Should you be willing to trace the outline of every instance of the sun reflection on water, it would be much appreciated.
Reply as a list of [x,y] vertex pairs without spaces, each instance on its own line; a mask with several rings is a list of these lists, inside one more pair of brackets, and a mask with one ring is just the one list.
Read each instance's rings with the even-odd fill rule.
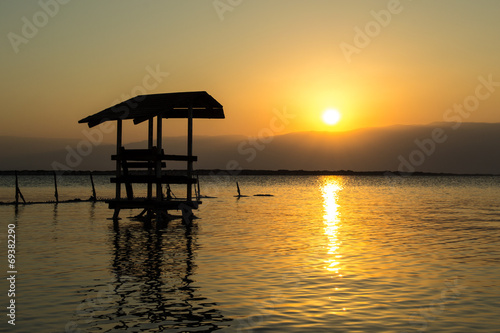
[[338,202],[339,194],[343,190],[342,179],[338,177],[326,177],[323,181],[322,187],[321,189],[323,198],[325,233],[328,238],[328,255],[325,268],[329,271],[336,274],[341,277],[343,275],[339,273],[341,269],[339,259],[341,256],[338,251],[341,244],[339,237],[339,229],[341,221],[339,208],[341,207]]

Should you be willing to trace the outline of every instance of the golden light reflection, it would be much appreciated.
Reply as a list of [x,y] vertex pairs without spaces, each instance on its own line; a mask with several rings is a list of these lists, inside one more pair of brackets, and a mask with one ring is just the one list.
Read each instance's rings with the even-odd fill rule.
[[340,206],[338,202],[339,194],[342,190],[342,179],[339,177],[325,177],[321,188],[323,197],[325,233],[328,238],[328,257],[326,261],[326,269],[331,272],[336,274],[341,277],[342,276],[339,272],[341,269],[339,259],[341,256],[339,253],[339,249],[341,242],[339,239],[339,229],[341,220],[339,210]]

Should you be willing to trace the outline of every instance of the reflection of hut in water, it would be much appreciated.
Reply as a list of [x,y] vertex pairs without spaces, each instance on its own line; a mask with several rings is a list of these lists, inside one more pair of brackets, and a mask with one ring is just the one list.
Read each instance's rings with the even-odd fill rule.
[[229,326],[230,319],[224,318],[214,302],[209,302],[193,284],[193,277],[195,273],[194,254],[196,247],[196,228],[179,228],[176,224],[170,225],[166,229],[156,228],[146,229],[137,224],[125,224],[111,230],[112,257],[111,270],[114,277],[106,286],[102,285],[93,287],[88,290],[88,297],[92,299],[91,306],[83,307],[85,312],[75,319],[74,327],[86,331],[96,331],[111,332],[120,331],[187,332],[191,331],[202,332],[209,332]]
[[[154,215],[158,217],[165,215],[167,210],[181,210],[190,212],[192,208],[196,209],[201,202],[198,197],[193,198],[192,187],[196,180],[193,176],[193,164],[198,158],[192,154],[193,142],[193,118],[225,118],[222,105],[206,92],[185,92],[144,95],[138,96],[80,120],[79,123],[88,123],[89,128],[108,121],[117,121],[117,153],[111,157],[116,161],[116,177],[110,180],[116,184],[116,195],[115,199],[107,201],[110,209],[114,209],[113,219],[118,219],[120,209],[141,209],[150,217]],[[167,155],[162,148],[162,122],[163,118],[187,118],[187,155]],[[126,119],[132,119],[135,125],[148,120],[148,149],[126,149],[122,145],[122,122]],[[163,197],[162,185],[181,184],[186,185],[186,197],[177,199]],[[163,170],[166,166],[166,161],[186,161],[186,170],[184,175],[167,175]],[[134,195],[133,184],[143,184],[147,186],[147,197],[139,198]],[[154,146],[154,121],[156,117],[156,146]],[[121,190],[123,184],[126,191],[126,197],[122,199]],[[156,195],[153,195],[153,186],[156,186]]]

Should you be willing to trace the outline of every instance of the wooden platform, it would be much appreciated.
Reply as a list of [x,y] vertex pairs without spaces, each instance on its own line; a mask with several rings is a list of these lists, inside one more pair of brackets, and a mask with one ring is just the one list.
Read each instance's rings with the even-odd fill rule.
[[[174,93],[144,95],[138,96],[80,120],[79,123],[87,123],[90,128],[106,121],[116,121],[117,134],[116,145],[116,154],[111,156],[112,160],[116,161],[116,176],[110,179],[116,186],[116,198],[105,201],[114,212],[113,219],[117,221],[120,209],[144,209],[140,215],[147,213],[148,218],[155,215],[159,218],[167,214],[168,210],[183,210],[183,216],[187,219],[192,217],[191,209],[197,209],[201,203],[198,192],[193,196],[193,185],[197,184],[197,179],[193,178],[193,163],[197,161],[197,156],[193,155],[193,118],[216,119],[221,119],[225,118],[222,105],[206,92],[180,92]],[[181,118],[187,119],[187,155],[166,154],[162,148],[162,119]],[[131,119],[135,125],[147,120],[147,148],[141,149],[126,149],[122,144],[122,120]],[[186,170],[185,175],[169,175],[165,169],[168,165],[168,161],[177,161],[186,162]],[[186,191],[185,199],[176,198],[170,188],[170,184],[180,184],[185,185]],[[134,197],[134,186],[146,186],[147,198]],[[122,186],[125,186],[126,198],[122,198]],[[156,118],[156,133],[154,133],[154,122]],[[156,145],[154,145],[154,134],[156,134]],[[168,193],[164,193],[164,184]]]

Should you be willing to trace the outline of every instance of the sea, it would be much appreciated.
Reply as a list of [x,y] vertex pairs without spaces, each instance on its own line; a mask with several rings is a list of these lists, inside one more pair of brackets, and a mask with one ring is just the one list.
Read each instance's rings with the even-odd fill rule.
[[[0,332],[381,332],[500,332],[500,176],[310,176],[213,175],[200,176],[200,192],[205,195],[191,225],[185,225],[181,218],[150,225],[134,219],[139,210],[122,210],[117,224],[110,220],[113,213],[104,202],[81,201],[19,205],[0,205],[0,270],[4,277],[0,285]],[[54,177],[19,175],[19,188],[27,202],[54,200]],[[87,199],[93,194],[89,176],[67,176],[58,179],[58,200]],[[0,176],[0,202],[12,202],[16,194],[14,176]],[[108,176],[94,175],[97,198],[112,198],[115,192]],[[172,187],[173,195],[182,196],[183,187]],[[13,246],[8,235],[15,235],[15,253],[7,251]],[[236,197],[236,181],[245,197]],[[12,315],[12,299],[15,305],[13,322]],[[181,216],[180,212],[170,211],[172,215]]]

